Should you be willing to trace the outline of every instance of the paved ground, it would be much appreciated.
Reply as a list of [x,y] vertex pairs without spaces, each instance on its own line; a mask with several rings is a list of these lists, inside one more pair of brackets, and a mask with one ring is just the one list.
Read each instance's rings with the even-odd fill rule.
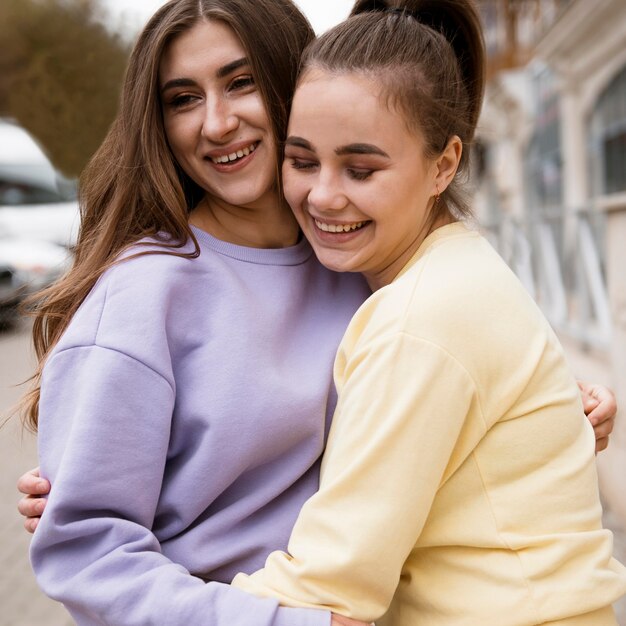
[[[605,526],[612,529],[614,534],[614,554],[622,563],[626,564],[626,531],[616,518],[612,515],[610,511],[605,508],[604,523]],[[615,606],[619,626],[626,626],[626,597],[623,597]]]
[[[45,598],[37,588],[27,558],[29,536],[22,529],[15,507],[18,497],[15,487],[15,481],[22,472],[36,464],[36,451],[33,437],[22,433],[17,420],[11,420],[0,432],[0,626],[71,626],[73,622],[59,605]],[[0,416],[19,398],[21,390],[13,386],[29,377],[32,365],[27,330],[23,328],[16,332],[0,334]],[[615,555],[626,564],[626,534],[608,510],[605,523],[615,531]],[[626,626],[626,598],[618,606],[620,626]]]
[[[18,497],[15,486],[16,479],[25,470],[37,464],[34,438],[30,435],[23,434],[17,419],[12,419],[0,431],[0,626],[71,626],[73,622],[63,608],[58,604],[49,600],[38,590],[27,557],[30,536],[23,530],[15,508]],[[26,330],[22,329],[19,333],[0,333],[0,415],[6,414],[6,410],[17,401],[22,391],[13,385],[26,379],[31,373],[31,361]]]

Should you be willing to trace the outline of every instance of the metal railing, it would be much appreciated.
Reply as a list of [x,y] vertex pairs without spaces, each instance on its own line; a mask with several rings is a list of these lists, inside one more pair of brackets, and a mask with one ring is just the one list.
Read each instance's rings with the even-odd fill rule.
[[605,267],[605,248],[606,214],[600,210],[582,209],[577,211],[558,210],[527,213],[520,220],[503,215],[495,222],[481,225],[487,237],[524,284],[556,330],[564,332],[580,341],[586,346],[609,348],[611,336],[611,318]]

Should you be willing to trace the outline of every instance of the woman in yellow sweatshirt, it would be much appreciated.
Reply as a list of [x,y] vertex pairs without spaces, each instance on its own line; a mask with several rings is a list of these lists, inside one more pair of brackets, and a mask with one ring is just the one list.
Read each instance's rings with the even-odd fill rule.
[[391,7],[379,0],[360,0],[350,18],[308,48],[293,105],[283,168],[286,197],[321,262],[335,271],[363,272],[374,292],[353,318],[337,354],[334,377],[340,397],[323,462],[320,491],[305,504],[291,536],[288,553],[273,553],[261,571],[232,583],[257,594],[278,596],[286,605],[325,607],[345,616],[395,626],[447,626],[616,625],[611,604],[626,591],[626,569],[612,558],[612,534],[602,528],[592,429],[584,416],[578,390],[554,333],[524,288],[484,238],[461,221],[471,215],[459,189],[482,100],[484,80],[483,45],[478,16],[470,0],[406,0]]

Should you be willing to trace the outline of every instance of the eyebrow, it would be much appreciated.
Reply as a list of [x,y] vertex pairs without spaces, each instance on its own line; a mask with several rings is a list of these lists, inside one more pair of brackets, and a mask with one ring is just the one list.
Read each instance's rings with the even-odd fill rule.
[[161,89],[161,94],[171,89],[179,87],[192,87],[196,85],[196,82],[191,79],[185,78],[176,78],[178,79],[173,79],[167,82],[163,85]]
[[[249,65],[249,61],[247,57],[243,57],[233,61],[219,68],[216,74],[219,79],[226,77],[235,71],[241,68]],[[192,87],[196,85],[196,81],[189,78],[178,78],[167,81],[161,88],[161,94],[171,89],[181,87]]]
[[335,153],[339,156],[354,154],[361,154],[365,155],[372,154],[390,158],[387,153],[378,147],[372,144],[362,143],[355,143],[340,147],[335,150]]
[[217,72],[217,78],[224,78],[233,72],[241,68],[250,64],[247,57],[243,57],[238,59],[219,68]]
[[307,150],[312,152],[316,151],[314,146],[310,142],[303,138],[295,136],[291,136],[286,139],[285,144],[286,146],[290,146],[299,147]]
[[[382,156],[386,158],[390,158],[388,154],[378,147],[372,144],[362,143],[354,143],[335,149],[335,153],[339,156],[358,154],[368,155],[371,154]],[[306,139],[296,136],[292,136],[286,139],[285,145],[297,147],[313,152],[316,152],[314,145]]]

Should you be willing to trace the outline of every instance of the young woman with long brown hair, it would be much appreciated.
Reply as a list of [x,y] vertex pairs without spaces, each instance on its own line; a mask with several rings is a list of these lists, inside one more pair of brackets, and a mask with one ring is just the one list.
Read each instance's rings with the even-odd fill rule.
[[[29,408],[31,424],[40,426],[42,472],[54,485],[42,524],[33,541],[33,564],[43,588],[66,605],[79,623],[136,624],[158,623],[328,624],[328,612],[278,610],[275,602],[261,603],[215,582],[228,582],[236,572],[257,569],[271,549],[283,547],[301,504],[316,488],[319,457],[334,399],[330,372],[334,352],[349,318],[368,293],[360,278],[324,271],[313,258],[281,196],[276,173],[300,53],[312,35],[305,20],[287,0],[173,0],[155,15],[144,31],[131,58],[120,114],[104,144],[82,179],[83,224],[74,268],[65,280],[44,295],[34,330],[42,374]],[[598,434],[600,440],[613,412],[611,397],[595,414],[608,417]]]
[[283,169],[284,194],[322,264],[335,271],[363,273],[374,293],[352,318],[334,362],[338,401],[322,465],[320,490],[304,506],[290,538],[289,552],[270,555],[263,571],[234,579],[234,586],[281,600],[288,606],[322,607],[356,618],[392,626],[539,626],[617,626],[611,604],[626,592],[626,568],[612,558],[612,534],[602,528],[592,430],[583,415],[578,390],[553,331],[519,281],[481,235],[461,221],[471,214],[460,185],[481,106],[484,81],[484,51],[480,22],[472,0],[358,0],[352,17],[317,40],[305,52],[288,128]]
[[42,295],[33,331],[41,367],[27,407],[30,424],[38,428],[41,472],[53,484],[46,510],[32,543],[31,559],[38,582],[46,593],[64,604],[78,624],[144,625],[182,624],[329,625],[329,612],[285,609],[227,586],[237,572],[258,569],[271,549],[283,545],[303,502],[316,488],[326,425],[333,408],[332,363],[338,342],[352,314],[369,292],[360,277],[332,273],[319,265],[279,190],[278,166],[300,54],[313,35],[307,21],[289,0],[172,0],[155,14],[140,36],[129,63],[119,115],[81,180],[82,223],[74,265],[66,277]]

